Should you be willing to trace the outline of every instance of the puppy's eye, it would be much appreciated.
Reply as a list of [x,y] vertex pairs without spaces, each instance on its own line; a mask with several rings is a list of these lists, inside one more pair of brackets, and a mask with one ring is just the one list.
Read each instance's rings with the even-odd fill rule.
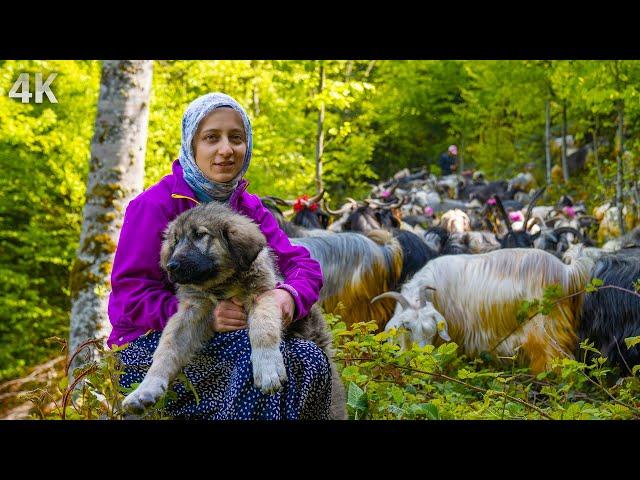
[[193,232],[193,237],[197,240],[199,240],[203,238],[206,234],[206,232],[197,230],[198,229],[194,229]]

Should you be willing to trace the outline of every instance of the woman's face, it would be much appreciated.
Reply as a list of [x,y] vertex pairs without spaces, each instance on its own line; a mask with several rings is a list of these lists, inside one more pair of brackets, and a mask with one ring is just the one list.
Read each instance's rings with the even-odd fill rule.
[[218,182],[225,183],[230,181],[241,171],[247,147],[245,134],[241,114],[230,108],[218,108],[203,119],[200,123],[194,139],[195,162],[208,179]]

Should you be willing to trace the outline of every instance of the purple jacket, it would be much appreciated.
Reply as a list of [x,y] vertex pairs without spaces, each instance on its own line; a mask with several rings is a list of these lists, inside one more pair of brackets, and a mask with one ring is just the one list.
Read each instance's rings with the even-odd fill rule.
[[[112,291],[109,300],[108,313],[113,328],[107,342],[109,346],[128,343],[150,330],[162,330],[170,318],[177,310],[178,301],[173,286],[160,266],[160,251],[163,232],[169,223],[181,213],[195,206],[195,194],[184,180],[182,168],[177,160],[172,165],[172,175],[165,176],[162,180],[139,195],[130,202],[126,210],[113,265],[111,280]],[[310,257],[308,250],[303,247],[292,245],[271,214],[262,204],[258,196],[246,192],[248,182],[242,179],[228,201],[233,210],[250,218],[258,224],[270,247],[276,255],[278,268],[285,281],[277,286],[291,292],[295,301],[295,320],[306,316],[312,306],[318,299],[323,280],[320,264]]]

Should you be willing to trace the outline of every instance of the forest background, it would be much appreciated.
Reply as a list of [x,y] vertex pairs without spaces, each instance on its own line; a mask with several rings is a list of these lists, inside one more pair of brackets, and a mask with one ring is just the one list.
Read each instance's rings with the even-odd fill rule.
[[[585,201],[590,208],[615,198],[618,171],[625,194],[639,179],[640,61],[475,61],[326,60],[322,61],[226,61],[154,61],[145,162],[145,189],[167,174],[179,151],[181,116],[187,104],[198,96],[215,90],[230,94],[246,106],[254,126],[254,153],[248,177],[252,193],[292,198],[316,192],[317,137],[322,134],[323,185],[334,208],[347,197],[364,198],[373,184],[406,167],[413,169],[425,167],[438,175],[437,158],[452,142],[458,145],[464,168],[481,169],[489,179],[509,179],[528,167],[541,185],[547,182],[545,127],[549,119],[553,139],[572,134],[577,148],[598,138],[596,155],[590,154],[583,169],[564,178],[554,178],[546,199],[548,204],[564,193]],[[0,257],[0,382],[20,377],[31,367],[59,354],[60,347],[51,337],[68,338],[71,299],[70,274],[79,242],[100,84],[101,61],[0,61]],[[8,95],[18,76],[57,73],[51,87],[59,103],[24,103]],[[554,142],[550,151],[552,165],[562,165],[560,150]],[[319,128],[319,111],[325,112]]]

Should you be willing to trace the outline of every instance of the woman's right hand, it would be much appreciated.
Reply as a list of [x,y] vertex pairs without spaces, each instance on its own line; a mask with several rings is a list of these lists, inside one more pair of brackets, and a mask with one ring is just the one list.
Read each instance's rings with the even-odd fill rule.
[[234,297],[229,300],[223,300],[219,302],[214,311],[214,315],[211,321],[211,326],[214,332],[228,332],[247,328],[247,316],[241,302]]

